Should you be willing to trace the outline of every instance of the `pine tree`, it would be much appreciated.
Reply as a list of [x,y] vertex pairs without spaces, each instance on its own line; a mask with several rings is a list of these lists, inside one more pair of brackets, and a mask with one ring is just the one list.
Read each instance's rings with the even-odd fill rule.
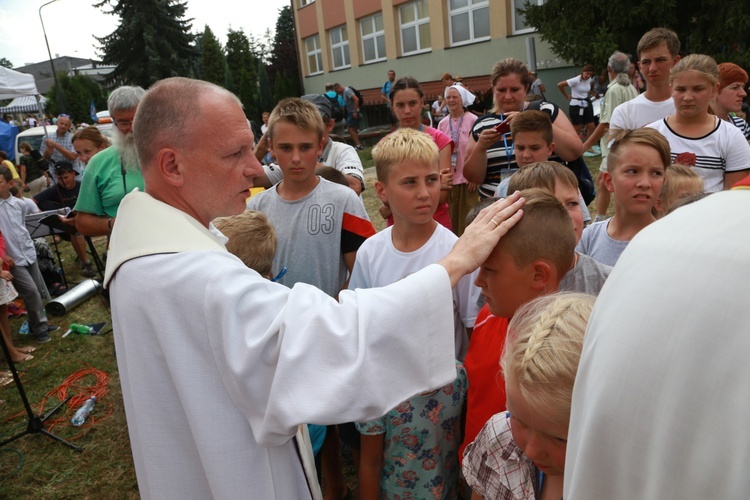
[[[70,114],[74,122],[91,122],[90,115],[90,103],[93,98],[97,110],[106,109],[106,103],[101,88],[90,76],[80,75],[69,76],[64,72],[58,72],[58,82],[64,92],[66,108],[65,111]],[[49,90],[46,96],[48,100],[46,111],[54,116],[59,114],[62,110],[57,101],[57,88],[54,84]]]
[[210,28],[206,25],[202,36],[201,69],[201,79],[224,87],[226,80],[226,59],[223,52],[222,47]]
[[158,80],[169,77],[188,75],[189,63],[193,56],[193,37],[190,33],[192,20],[184,18],[187,7],[185,0],[101,0],[93,6],[99,8],[107,6],[112,9],[104,13],[120,16],[120,23],[113,33],[101,38],[96,37],[103,55],[103,63],[116,66],[114,71],[107,76],[106,84],[120,84],[139,85],[146,88]]
[[258,73],[259,91],[258,106],[261,112],[266,111],[270,112],[276,104],[272,93],[268,74],[265,65],[258,61]]
[[277,18],[276,29],[271,55],[271,62],[269,70],[269,76],[276,90],[275,78],[279,73],[283,73],[288,80],[286,83],[287,90],[283,92],[287,96],[300,96],[302,87],[299,78],[299,67],[296,46],[294,26],[291,8],[287,5],[279,10],[279,17]]
[[243,30],[236,31],[229,29],[227,36],[226,54],[227,66],[237,87],[237,94],[243,104],[246,115],[251,119],[259,119],[257,102],[258,96],[258,78],[256,68],[256,61],[251,50],[250,40],[245,34]]

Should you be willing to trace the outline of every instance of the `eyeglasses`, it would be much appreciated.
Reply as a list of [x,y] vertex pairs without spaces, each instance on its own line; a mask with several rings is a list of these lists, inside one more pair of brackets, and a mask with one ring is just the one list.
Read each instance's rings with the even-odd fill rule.
[[120,130],[124,130],[128,129],[132,127],[132,121],[122,120],[118,120],[116,121],[115,122],[115,126]]

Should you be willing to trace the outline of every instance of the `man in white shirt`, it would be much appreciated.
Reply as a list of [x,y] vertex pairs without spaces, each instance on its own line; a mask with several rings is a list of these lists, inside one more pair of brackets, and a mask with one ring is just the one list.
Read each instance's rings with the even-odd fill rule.
[[171,77],[152,86],[139,106],[133,127],[147,193],[130,192],[120,204],[104,281],[111,291],[113,321],[123,396],[140,492],[143,498],[219,498],[298,499],[312,496],[292,439],[301,423],[329,424],[375,418],[413,394],[440,387],[456,378],[451,287],[482,263],[503,234],[520,218],[523,201],[516,194],[486,209],[445,259],[383,289],[341,291],[339,302],[309,285],[299,284],[290,289],[262,278],[225,250],[225,238],[209,224],[214,218],[242,212],[247,192],[261,168],[253,153],[253,136],[238,99],[226,90],[204,81]]
[[[670,70],[679,60],[680,41],[676,33],[665,28],[653,28],[640,39],[637,49],[640,70],[647,83],[647,90],[633,99],[615,108],[609,121],[610,136],[620,130],[629,130],[640,128],[675,112],[669,81]],[[597,179],[597,213],[594,221],[604,220],[612,197],[600,182],[601,174]],[[604,161],[601,168],[607,169]]]

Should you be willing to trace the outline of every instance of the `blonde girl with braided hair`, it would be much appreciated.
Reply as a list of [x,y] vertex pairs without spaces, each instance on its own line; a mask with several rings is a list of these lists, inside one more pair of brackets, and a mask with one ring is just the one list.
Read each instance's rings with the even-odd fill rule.
[[496,414],[487,422],[473,443],[468,446],[464,454],[463,472],[473,492],[472,499],[562,499],[565,458],[572,392],[587,323],[595,299],[591,295],[572,293],[556,293],[537,298],[522,306],[510,322],[506,342],[500,362],[507,392],[507,411]]

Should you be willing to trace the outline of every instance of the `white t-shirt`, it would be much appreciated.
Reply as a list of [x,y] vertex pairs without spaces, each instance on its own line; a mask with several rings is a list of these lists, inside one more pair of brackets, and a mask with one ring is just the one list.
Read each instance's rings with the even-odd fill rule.
[[[400,280],[444,258],[450,251],[458,238],[444,226],[437,224],[434,233],[423,246],[413,252],[402,252],[396,249],[392,241],[392,226],[367,239],[358,250],[348,289],[382,287]],[[473,328],[479,309],[477,305],[481,290],[473,283],[479,270],[463,277],[453,289],[454,319],[456,358],[460,360],[464,359],[468,346],[466,328]]]
[[[581,75],[577,76],[567,80],[567,84],[571,87],[571,98],[577,100],[584,100],[588,97],[591,87],[592,79],[590,78],[587,80],[582,80]],[[572,102],[571,101],[571,105],[579,105]]]
[[741,130],[731,123],[716,118],[716,126],[712,132],[701,138],[687,138],[674,132],[664,119],[652,123],[647,126],[656,129],[666,137],[670,144],[672,161],[676,163],[689,166],[703,179],[705,192],[710,193],[721,191],[724,187],[724,178],[725,172],[734,172],[750,169],[750,147]]
[[630,130],[643,127],[655,121],[666,117],[676,112],[672,97],[664,101],[657,102],[651,101],[645,97],[645,94],[641,94],[631,100],[621,104],[615,108],[609,121],[610,129],[625,130]]

